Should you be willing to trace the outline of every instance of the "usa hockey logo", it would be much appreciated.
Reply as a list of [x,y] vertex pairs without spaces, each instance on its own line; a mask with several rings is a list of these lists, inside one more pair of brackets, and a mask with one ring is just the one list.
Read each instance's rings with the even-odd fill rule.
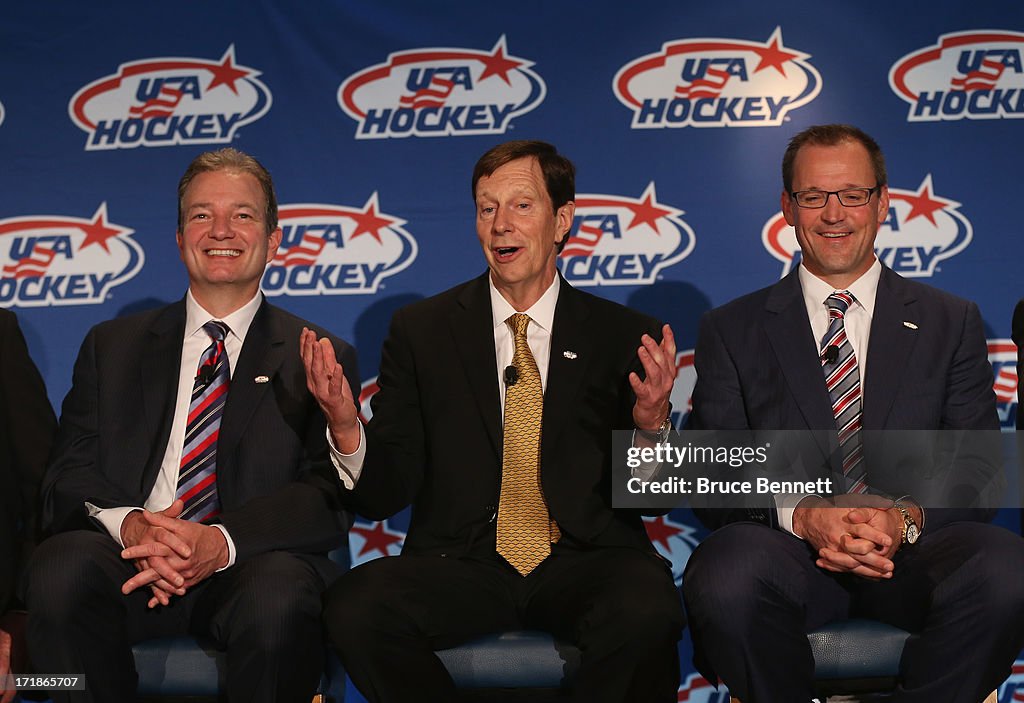
[[988,344],[988,356],[994,372],[994,390],[996,397],[997,409],[1002,429],[1015,430],[1016,413],[1019,412],[1017,397],[1017,392],[1019,380],[1019,371],[1017,367],[1017,346],[1009,339],[989,339]]
[[279,219],[283,234],[278,252],[265,271],[261,287],[267,295],[315,295],[370,294],[377,291],[382,281],[406,269],[415,259],[418,251],[417,242],[404,228],[405,220],[381,213],[375,191],[362,208],[322,204],[300,204],[284,205],[279,208]]
[[[889,188],[890,206],[888,217],[880,226],[875,244],[875,253],[881,262],[906,277],[932,277],[937,270],[940,263],[957,255],[969,245],[973,236],[973,228],[970,222],[958,209],[961,203],[935,195],[930,173],[915,191]],[[799,249],[794,229],[786,223],[783,215],[780,211],[766,223],[762,231],[762,242],[769,253],[783,263],[781,277],[787,275],[799,262]]]
[[909,122],[972,119],[1024,118],[1024,70],[1021,53],[1024,42],[1024,33],[1000,30],[979,30],[952,33],[940,36],[938,43],[908,54],[897,61],[889,71],[889,83],[892,90],[910,105],[907,118]]
[[386,63],[371,66],[348,77],[339,88],[338,99],[341,109],[358,123],[355,136],[358,140],[413,136],[424,137],[500,134],[506,133],[512,119],[536,108],[546,96],[545,82],[530,68],[535,64],[525,59],[508,55],[504,35],[489,52],[463,48],[426,48],[392,53]]
[[99,79],[80,89],[69,103],[69,114],[74,123],[87,133],[85,150],[101,150],[186,144],[213,144],[230,142],[238,129],[259,119],[270,109],[272,98],[270,91],[257,77],[261,74],[253,68],[235,64],[234,47],[230,45],[219,61],[188,57],[168,57],[148,59],[121,64],[117,73]]
[[698,673],[690,673],[678,688],[677,703],[730,703],[730,693],[723,683],[716,688]]
[[783,45],[781,28],[777,27],[766,42],[759,42],[725,38],[695,38],[664,43],[660,52],[645,55],[623,66],[614,77],[613,90],[619,101],[633,112],[632,129],[745,126],[780,126],[789,112],[812,101],[820,91],[822,81],[818,71],[807,61],[810,55]]
[[676,375],[670,398],[672,409],[671,421],[674,427],[680,429],[684,427],[689,414],[692,409],[692,394],[696,384],[697,376],[694,364],[694,349],[676,351]]
[[671,520],[668,516],[643,517],[644,524],[648,537],[659,553],[671,562],[673,576],[677,586],[681,586],[683,573],[688,559],[699,543],[697,528]]
[[636,285],[653,283],[662,270],[685,259],[695,247],[695,235],[689,225],[681,219],[682,211],[658,202],[653,181],[639,198],[601,194],[581,194],[575,198],[576,210],[568,240],[559,258],[560,269],[566,280],[577,286],[610,285]]
[[108,222],[106,203],[102,203],[91,219],[51,215],[26,216],[0,220],[0,307],[28,307],[103,303],[112,289],[134,277],[144,265],[144,249],[131,237],[133,230]]
[[356,521],[349,530],[349,546],[353,567],[383,556],[394,556],[399,554],[404,543],[406,533],[392,529],[389,525],[387,520],[376,522]]

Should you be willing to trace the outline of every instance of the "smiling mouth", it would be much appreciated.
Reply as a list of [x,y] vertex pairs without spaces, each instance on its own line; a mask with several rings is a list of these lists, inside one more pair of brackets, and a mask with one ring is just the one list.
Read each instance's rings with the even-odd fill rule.
[[835,239],[850,236],[853,232],[818,232],[819,236],[826,238]]
[[206,251],[207,256],[226,257],[234,258],[241,255],[241,251],[233,249],[212,249]]

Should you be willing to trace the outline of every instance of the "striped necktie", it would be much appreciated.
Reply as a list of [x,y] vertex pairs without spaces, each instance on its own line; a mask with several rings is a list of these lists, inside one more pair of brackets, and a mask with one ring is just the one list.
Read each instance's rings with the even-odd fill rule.
[[[821,361],[836,423],[841,451],[843,472],[848,493],[862,493],[867,490],[866,475],[863,461],[861,427],[862,406],[860,377],[857,360],[845,329],[845,315],[856,298],[848,291],[835,291],[824,301],[829,313],[830,324],[821,342]],[[833,347],[838,351],[830,352]]]
[[525,577],[551,553],[551,543],[558,541],[560,534],[556,523],[550,519],[540,482],[540,449],[543,396],[540,374],[527,342],[527,329],[530,319],[528,315],[516,313],[506,321],[514,335],[514,355],[511,363],[517,370],[516,381],[507,384],[504,409],[502,478],[497,520],[497,552]]
[[211,338],[211,343],[201,355],[189,409],[175,498],[184,500],[185,506],[179,518],[200,522],[207,521],[220,513],[220,503],[217,491],[216,474],[216,459],[219,430],[228,394],[230,379],[229,360],[223,343],[229,328],[224,323],[212,320],[202,327]]

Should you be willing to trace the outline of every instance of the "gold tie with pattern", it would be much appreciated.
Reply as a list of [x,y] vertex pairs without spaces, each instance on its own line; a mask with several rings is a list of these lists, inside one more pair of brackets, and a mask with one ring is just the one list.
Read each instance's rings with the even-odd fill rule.
[[527,342],[527,328],[531,318],[518,312],[506,320],[514,335],[514,354],[512,362],[517,371],[517,379],[505,388],[502,479],[497,521],[497,552],[525,577],[551,553],[550,545],[561,537],[557,526],[551,519],[541,490],[539,468],[543,393],[539,370]]

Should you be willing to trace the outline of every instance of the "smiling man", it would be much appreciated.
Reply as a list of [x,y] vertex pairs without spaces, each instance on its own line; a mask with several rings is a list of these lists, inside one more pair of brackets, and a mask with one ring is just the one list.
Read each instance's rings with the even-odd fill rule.
[[855,126],[826,125],[809,128],[792,138],[783,158],[781,204],[787,222],[794,227],[801,251],[800,267],[782,281],[709,312],[702,321],[695,353],[697,378],[688,428],[700,430],[796,430],[828,432],[837,450],[812,459],[843,488],[831,496],[776,494],[772,510],[738,508],[697,511],[701,520],[716,531],[695,550],[684,574],[684,594],[692,628],[697,668],[712,682],[720,678],[743,703],[812,701],[814,664],[806,632],[837,618],[865,617],[884,621],[915,633],[904,649],[895,701],[978,703],[1004,680],[1024,642],[1024,568],[1024,545],[1019,536],[985,523],[995,511],[982,506],[965,509],[939,504],[919,505],[891,458],[867,452],[882,430],[999,431],[982,320],[976,305],[920,283],[904,280],[876,260],[873,242],[890,209],[885,164],[877,142]]
[[[29,589],[31,655],[38,671],[85,673],[86,691],[53,693],[54,700],[134,701],[136,678],[130,644],[154,636],[191,633],[209,638],[227,651],[227,692],[230,701],[310,701],[323,666],[319,594],[339,573],[326,554],[343,540],[349,517],[338,507],[323,415],[307,389],[297,341],[307,323],[265,301],[258,284],[282,237],[271,176],[255,159],[232,148],[197,156],[179,182],[177,245],[190,282],[184,299],[169,306],[99,324],[88,333],[75,366],[73,386],[63,404],[58,439],[43,481],[45,540],[31,561]],[[332,352],[342,358],[351,383],[358,383],[354,350],[340,339],[328,337]]]
[[325,617],[332,643],[359,690],[373,702],[454,700],[454,684],[434,652],[491,632],[520,629],[543,629],[577,645],[583,652],[572,701],[675,702],[679,676],[677,645],[684,619],[669,568],[652,547],[638,512],[611,508],[612,431],[635,428],[653,435],[665,430],[675,369],[675,345],[668,326],[609,301],[573,289],[557,272],[556,258],[571,228],[574,211],[574,168],[570,161],[544,142],[516,141],[498,145],[479,158],[472,179],[477,235],[489,268],[475,279],[396,312],[384,346],[372,418],[363,435],[331,347],[305,332],[302,345],[310,384],[328,418],[333,442],[343,455],[345,489],[359,513],[381,520],[412,504],[412,515],[402,556],[379,558],[354,569],[326,593]]

